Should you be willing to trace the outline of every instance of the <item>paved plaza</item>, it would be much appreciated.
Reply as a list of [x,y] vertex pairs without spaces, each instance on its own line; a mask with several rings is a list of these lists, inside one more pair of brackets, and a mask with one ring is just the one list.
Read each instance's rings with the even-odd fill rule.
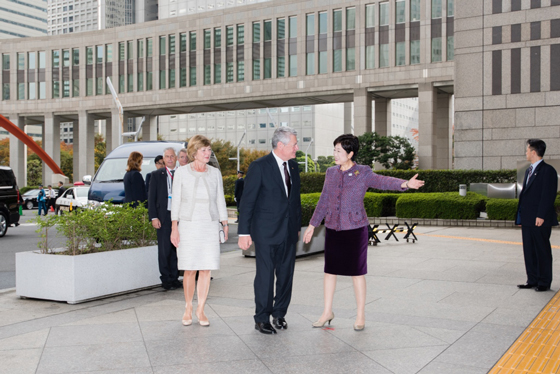
[[[459,228],[425,226],[415,229],[420,241],[413,243],[389,241],[369,249],[368,289],[365,331],[355,332],[352,327],[356,311],[351,278],[339,277],[334,308],[335,317],[330,328],[314,330],[311,325],[322,313],[323,254],[297,259],[292,302],[287,317],[289,329],[274,336],[262,335],[254,329],[253,281],[255,270],[255,260],[243,257],[240,251],[225,252],[221,257],[221,271],[214,271],[206,313],[212,325],[207,328],[196,324],[185,328],[181,323],[184,307],[183,293],[179,290],[165,292],[157,288],[76,305],[18,298],[13,288],[0,292],[0,373],[217,373],[380,373],[465,374],[486,373],[504,353],[560,288],[560,264],[555,261],[555,279],[550,292],[538,293],[532,290],[518,290],[516,284],[525,282],[520,230],[515,228]],[[560,231],[555,229],[552,234],[553,254],[558,258],[560,243]]]

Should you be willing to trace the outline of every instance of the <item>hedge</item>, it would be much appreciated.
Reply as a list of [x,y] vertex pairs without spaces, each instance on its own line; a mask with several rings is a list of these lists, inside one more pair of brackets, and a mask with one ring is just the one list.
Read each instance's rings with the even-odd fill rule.
[[515,220],[516,212],[517,212],[518,200],[516,199],[489,199],[486,203],[486,212],[489,220]]
[[301,226],[308,226],[311,219],[315,210],[317,204],[322,193],[313,193],[311,194],[302,194],[301,197],[302,221]]
[[396,205],[396,216],[402,218],[423,218],[456,219],[476,219],[484,209],[486,197],[477,193],[468,192],[466,197],[460,196],[458,192],[448,192],[444,193],[405,194],[398,198]]
[[[495,220],[515,220],[516,216],[517,209],[518,203],[518,199],[488,199],[486,205],[486,211],[488,215],[488,219]],[[560,220],[560,191],[555,200],[554,206],[559,220]]]
[[[508,170],[485,171],[479,170],[383,170],[375,171],[376,174],[394,177],[407,180],[413,177],[417,173],[419,174],[418,179],[425,181],[425,186],[418,190],[409,190],[405,192],[408,193],[455,192],[459,190],[459,184],[482,183],[512,183],[516,182],[518,172],[514,169]],[[301,193],[305,194],[321,192],[324,183],[325,173],[300,173],[301,185]],[[236,176],[223,177],[224,183],[224,192],[233,196]],[[386,192],[372,189],[371,192]]]
[[364,200],[364,206],[368,217],[378,217],[395,216],[395,208],[397,199],[401,196],[401,194],[391,193],[378,193],[366,192]]

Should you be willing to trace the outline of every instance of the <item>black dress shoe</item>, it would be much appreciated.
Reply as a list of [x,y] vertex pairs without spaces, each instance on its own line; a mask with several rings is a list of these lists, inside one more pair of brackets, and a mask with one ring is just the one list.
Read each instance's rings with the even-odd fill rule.
[[268,322],[264,323],[262,322],[259,322],[255,323],[255,329],[264,334],[275,334],[277,333],[273,326]]
[[183,288],[183,283],[178,280],[175,281],[172,283],[172,287],[175,287],[171,289],[176,289]]
[[535,289],[536,292],[542,292],[550,290],[550,287],[546,286],[537,286]]
[[528,284],[530,283],[527,283],[523,284],[517,285],[518,288],[523,289],[529,289],[537,287],[536,285]]
[[177,288],[172,285],[174,284],[167,283],[163,283],[162,286],[165,290],[173,290]]
[[273,326],[277,329],[287,329],[288,327],[288,325],[285,319],[286,318],[280,317],[278,318],[273,318]]

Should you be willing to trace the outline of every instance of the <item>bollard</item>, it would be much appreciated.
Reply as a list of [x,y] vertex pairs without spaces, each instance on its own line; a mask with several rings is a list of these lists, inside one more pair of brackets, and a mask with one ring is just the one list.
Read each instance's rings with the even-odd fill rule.
[[466,184],[460,184],[459,187],[459,192],[460,196],[466,196],[467,192],[467,188]]

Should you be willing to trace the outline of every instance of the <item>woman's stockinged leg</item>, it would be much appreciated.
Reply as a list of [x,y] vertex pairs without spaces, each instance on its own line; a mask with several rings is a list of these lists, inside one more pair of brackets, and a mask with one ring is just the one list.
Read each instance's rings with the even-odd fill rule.
[[199,277],[197,287],[197,295],[198,303],[196,313],[197,316],[201,325],[205,325],[208,324],[208,320],[204,313],[204,309],[209,291],[210,282],[211,276],[211,270],[199,270]]
[[183,285],[185,301],[186,302],[185,309],[185,313],[183,317],[183,325],[190,325],[192,322],[192,317],[193,305],[192,303],[194,294],[195,284],[195,277],[196,271],[189,271],[185,270],[183,277]]
[[334,295],[336,288],[337,279],[337,275],[325,273],[324,276],[324,310],[320,320],[326,320],[331,319],[333,312],[332,310],[333,306]]
[[357,310],[356,325],[365,325],[365,312],[366,290],[366,284],[365,275],[359,276],[352,276],[357,306]]

